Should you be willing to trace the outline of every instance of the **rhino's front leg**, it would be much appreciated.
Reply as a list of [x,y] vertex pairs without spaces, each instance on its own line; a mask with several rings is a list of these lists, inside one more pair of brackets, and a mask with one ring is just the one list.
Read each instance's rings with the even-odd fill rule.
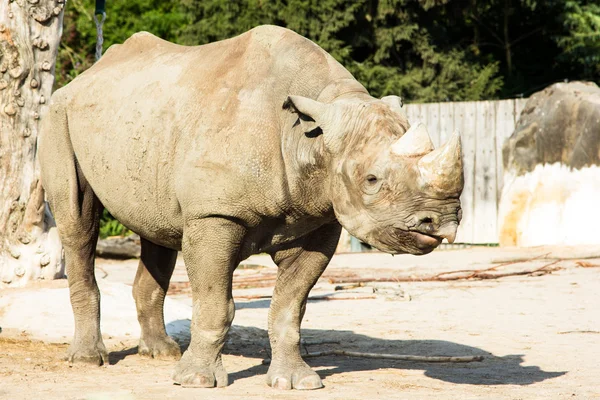
[[221,353],[226,337],[234,316],[235,309],[232,294],[232,274],[239,261],[239,249],[245,234],[245,229],[237,223],[222,218],[205,218],[186,222],[184,229],[182,248],[184,259],[187,269],[193,296],[193,311],[191,327],[191,343],[176,367],[173,377],[175,383],[190,387],[222,387],[228,385],[228,376],[222,364]]
[[308,294],[325,269],[334,253],[339,239],[341,228],[337,222],[322,227],[300,241],[292,248],[280,251],[274,254],[273,258],[279,269],[269,315],[269,334],[272,352],[272,359],[267,376],[267,383],[274,388],[283,389],[317,389],[323,386],[320,377],[304,361],[301,357],[300,348],[300,325],[305,311]]

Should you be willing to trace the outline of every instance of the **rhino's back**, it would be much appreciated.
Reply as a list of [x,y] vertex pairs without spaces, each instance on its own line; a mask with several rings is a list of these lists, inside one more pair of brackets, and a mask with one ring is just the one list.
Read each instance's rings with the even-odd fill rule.
[[[242,218],[250,217],[239,213],[264,214],[280,212],[287,185],[283,180],[283,171],[280,139],[282,111],[281,106],[288,94],[299,94],[315,98],[331,78],[352,76],[318,46],[289,30],[265,25],[234,38],[201,46],[189,47],[172,44],[147,33],[135,34],[122,45],[111,47],[99,62],[56,94],[67,102],[69,132],[75,154],[84,174],[107,209],[125,224],[141,235],[169,247],[178,247],[185,213],[214,213],[215,207],[222,213]],[[261,210],[255,209],[254,203],[260,203]]]

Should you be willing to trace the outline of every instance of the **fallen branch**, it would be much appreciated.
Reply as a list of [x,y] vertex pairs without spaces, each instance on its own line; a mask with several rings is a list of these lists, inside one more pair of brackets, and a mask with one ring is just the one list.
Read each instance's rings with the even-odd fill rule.
[[378,297],[376,296],[311,296],[306,300],[356,300],[371,299],[375,299]]
[[[331,296],[324,295],[320,296],[308,296],[307,300],[319,301],[326,300],[356,300],[371,299],[375,299],[378,297],[370,295],[364,296]],[[251,300],[258,299],[270,299],[273,297],[270,295],[238,295],[240,296],[233,296],[238,299],[247,299]]]
[[[329,356],[335,355],[342,356],[378,359],[386,359],[406,361],[442,363],[442,362],[459,363],[478,362],[483,360],[484,356],[427,356],[405,355],[371,353],[369,353],[339,350],[328,350],[324,351],[307,353],[302,355],[303,358],[307,358]],[[269,359],[264,359],[262,362],[263,365],[268,365],[272,361]]]
[[238,296],[233,296],[237,299],[245,299],[249,300],[262,299],[270,299],[273,297],[270,295],[236,295]]
[[[488,268],[481,270],[461,270],[445,272],[439,273],[432,278],[440,278],[437,280],[444,281],[465,279],[480,278],[481,275],[486,275],[481,273],[495,270],[502,267],[516,264],[525,262],[529,262],[537,260],[541,258],[545,258],[551,253],[548,253],[531,258],[527,259],[521,259],[504,262],[498,265]],[[463,276],[459,276],[443,277],[446,275],[455,274],[459,273],[466,273],[469,275]],[[486,279],[485,277],[480,279]]]
[[99,279],[104,279],[108,276],[108,272],[103,268],[100,266],[96,265],[95,269],[100,270],[104,275]]
[[493,279],[510,276],[530,275],[542,273],[541,276],[561,269],[560,267],[557,267],[549,269],[549,267],[561,261],[562,260],[556,260],[554,261],[534,270],[510,272],[498,274],[487,274],[483,273],[476,276],[477,279]]
[[590,262],[581,261],[577,261],[574,263],[580,267],[587,268],[600,267],[600,265],[596,264],[588,263]]
[[[357,284],[361,283],[378,282],[440,282],[461,280],[474,279],[494,279],[511,276],[516,276],[538,274],[546,274],[562,269],[559,267],[547,268],[564,260],[558,259],[537,269],[530,270],[491,274],[489,271],[494,271],[501,267],[522,262],[530,262],[549,255],[545,254],[525,261],[513,261],[488,268],[480,270],[460,270],[444,272],[435,275],[419,277],[411,276],[382,277],[374,278],[355,278],[351,277],[337,278],[330,278],[328,283],[335,284],[352,283]],[[446,276],[452,274],[460,274],[455,276]]]

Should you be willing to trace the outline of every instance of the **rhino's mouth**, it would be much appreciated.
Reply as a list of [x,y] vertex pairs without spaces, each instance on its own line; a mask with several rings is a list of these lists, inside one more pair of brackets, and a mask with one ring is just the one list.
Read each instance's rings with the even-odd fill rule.
[[382,251],[393,254],[398,254],[407,253],[417,255],[421,255],[429,253],[435,249],[443,241],[441,237],[420,232],[397,228],[383,230],[380,235],[375,235],[376,243],[369,243]]
[[415,244],[419,249],[429,252],[436,248],[442,242],[442,238],[438,236],[426,234],[420,232],[412,231],[407,232],[412,236]]

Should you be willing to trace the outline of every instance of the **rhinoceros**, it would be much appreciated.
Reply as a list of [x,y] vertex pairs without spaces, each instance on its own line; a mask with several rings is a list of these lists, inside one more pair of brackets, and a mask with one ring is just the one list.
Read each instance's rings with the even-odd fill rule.
[[[152,357],[180,358],[173,375],[174,383],[196,387],[227,386],[228,378],[220,354],[235,313],[231,278],[239,262],[256,253],[269,253],[279,268],[268,319],[272,359],[267,375],[267,385],[282,389],[312,389],[322,387],[321,378],[301,359],[300,328],[308,295],[334,254],[342,226],[357,238],[386,253],[424,254],[433,250],[445,238],[452,243],[461,217],[460,196],[463,186],[460,136],[456,132],[446,144],[435,150],[423,124],[410,125],[397,95],[376,99],[336,60],[314,43],[292,31],[276,26],[259,26],[237,37],[205,45],[188,47],[173,44],[142,31],[121,44],[110,47],[99,62],[54,94],[40,134],[39,153],[43,182],[64,248],[71,303],[75,319],[75,335],[68,351],[68,361],[101,364],[108,358],[100,333],[99,292],[94,276],[94,254],[103,207],[141,237],[141,257],[133,288],[141,331],[138,353]],[[182,357],[178,345],[165,333],[163,304],[179,249],[183,254],[193,295],[191,342]]]

